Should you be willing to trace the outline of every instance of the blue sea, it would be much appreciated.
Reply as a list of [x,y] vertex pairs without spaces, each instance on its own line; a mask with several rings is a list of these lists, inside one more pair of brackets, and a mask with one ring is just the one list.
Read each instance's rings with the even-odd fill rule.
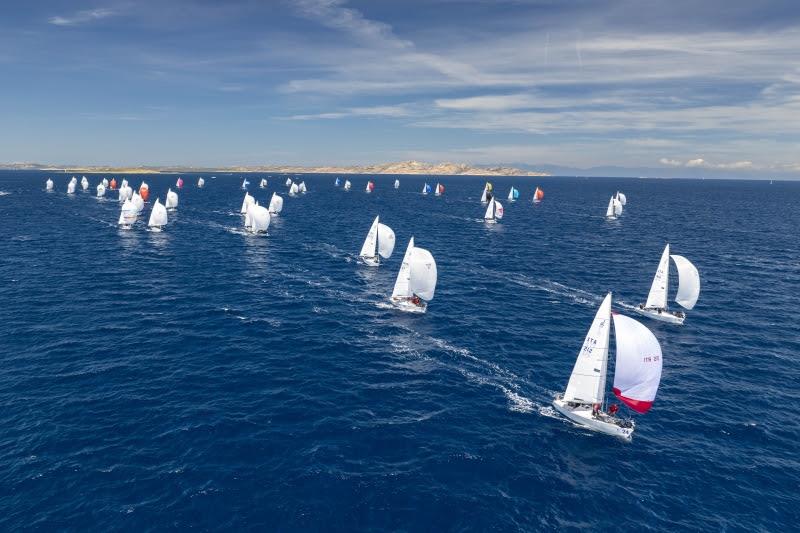
[[[333,186],[335,175],[305,175],[309,194],[285,200],[284,212],[273,220],[267,237],[242,232],[240,175],[205,175],[205,189],[195,188],[197,174],[186,175],[178,210],[163,233],[149,233],[141,221],[130,231],[118,230],[116,192],[98,201],[93,188],[103,176],[91,175],[89,193],[65,194],[69,175],[3,171],[0,178],[0,530],[456,531],[620,530],[625,531],[790,531],[800,522],[800,182],[541,177],[490,178],[505,207],[505,218],[493,228],[481,222],[483,177],[442,177],[445,196],[420,195],[425,177],[400,176],[400,190],[391,188],[396,176],[377,176],[374,194],[363,192],[368,176],[352,176],[350,193]],[[663,349],[664,376],[652,411],[636,416],[636,431],[630,443],[577,428],[550,409],[551,397],[564,389],[586,332],[604,295],[613,290],[614,310],[624,313],[645,299],[666,242],[698,267],[703,291],[682,328],[640,318],[656,335]],[[424,315],[405,315],[385,305],[410,236],[437,260],[439,276],[435,298]],[[358,265],[355,257],[376,214],[398,235],[394,255],[377,270]],[[274,190],[284,194],[286,176],[272,175],[267,190],[256,188],[260,176],[249,176],[251,193],[265,206]],[[619,189],[628,196],[624,215],[617,221],[604,220],[608,198]],[[177,175],[146,175],[152,202],[174,185]],[[539,206],[530,202],[537,184],[547,195]],[[518,203],[504,201],[511,185],[521,190]],[[44,191],[45,178],[54,177],[55,192]],[[135,189],[143,177],[127,177]]]

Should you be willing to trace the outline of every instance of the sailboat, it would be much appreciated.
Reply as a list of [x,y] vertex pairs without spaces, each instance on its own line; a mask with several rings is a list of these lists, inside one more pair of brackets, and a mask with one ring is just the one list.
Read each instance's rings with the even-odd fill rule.
[[334,186],[335,185],[337,188],[340,184],[340,179],[338,176],[335,180]]
[[298,186],[298,192],[305,194],[307,193],[307,189],[304,181],[301,181],[299,185]]
[[260,181],[259,185],[261,189],[267,188],[268,184],[267,180],[264,178],[263,177]]
[[688,310],[693,309],[699,296],[700,288],[700,281],[698,269],[685,257],[678,255],[670,255],[670,245],[667,244],[662,254],[646,303],[638,305],[635,309],[638,313],[654,319],[674,324],[683,324],[685,317],[685,313],[681,311],[669,311],[667,307],[669,272],[669,257],[673,259],[678,271],[679,285],[675,300],[679,305]]
[[109,183],[108,179],[104,178],[102,180],[102,185],[106,188],[108,188],[109,184]]
[[284,202],[282,197],[276,194],[278,193],[273,193],[268,208],[270,215],[276,216],[282,211]]
[[485,222],[491,224],[495,224],[499,220],[503,218],[504,212],[503,206],[500,203],[500,202],[492,198],[487,207],[484,218]]
[[247,213],[250,219],[249,231],[255,234],[262,233],[266,233],[270,223],[271,219],[269,211],[264,207],[257,204],[250,207]]
[[167,225],[168,216],[166,207],[160,203],[158,197],[152,208],[150,217],[148,223],[148,227],[153,231],[158,232],[162,231],[163,226]]
[[121,208],[120,216],[118,221],[118,225],[122,227],[122,229],[130,229],[132,225],[136,221],[137,217],[137,212],[136,208],[130,199],[126,199],[123,204]]
[[49,191],[53,191],[54,187],[54,183],[52,179],[48,178],[46,181],[46,190]]
[[286,179],[285,185],[286,187],[290,187],[292,185],[293,181],[289,178]]
[[104,197],[105,193],[106,193],[106,187],[102,184],[104,183],[99,183],[96,187],[96,196],[99,198]]
[[492,190],[491,184],[487,182],[485,185],[481,198],[481,203],[488,203],[492,198],[491,190]]
[[399,179],[396,179],[394,183],[394,189],[399,189],[400,183]]
[[81,180],[81,186],[83,191],[87,191],[89,187],[89,182],[85,175],[83,176]]
[[296,196],[299,192],[299,188],[297,183],[292,183],[289,190],[289,195],[292,196]]
[[175,210],[178,205],[178,194],[170,189],[169,188],[166,196],[165,207],[169,210]]
[[116,179],[112,177],[112,178],[109,184],[112,191],[117,189],[117,183]]
[[537,185],[533,198],[533,203],[539,203],[543,200],[544,196],[544,192]]
[[344,190],[346,191],[350,191],[352,186],[350,181],[349,180],[345,180],[344,186]]
[[617,192],[614,198],[618,201],[619,201],[622,206],[625,206],[627,202],[625,194],[618,191]]
[[249,205],[255,203],[255,200],[253,196],[249,195],[249,193],[246,193],[244,197],[242,205],[240,211],[241,214],[245,214],[247,213],[247,209]]
[[606,218],[609,220],[614,220],[622,213],[622,208],[621,203],[612,196],[609,201],[606,214]]
[[[564,393],[557,395],[553,401],[554,408],[571,421],[587,429],[630,440],[635,428],[634,421],[616,417],[617,406],[612,404],[606,413],[603,409],[608,369],[609,345],[612,317],[611,304],[612,296],[610,292],[603,301],[586,336]],[[651,331],[639,322],[626,316],[614,313],[613,320],[616,343],[616,359],[612,391],[617,398],[637,413],[645,413],[651,408],[659,386],[662,370],[662,353],[658,341]]]
[[183,181],[182,177],[179,177],[176,182],[176,187],[179,189],[183,187],[183,185],[184,181]]
[[149,187],[147,183],[146,182],[142,182],[140,186],[139,192],[139,196],[146,202],[148,200],[149,196]]
[[129,185],[128,180],[123,178],[121,183],[121,187],[128,187]]
[[431,192],[431,188],[429,184],[425,183],[422,190],[422,194],[425,195],[429,194]]
[[197,186],[199,188],[203,188],[204,186],[205,181],[204,178],[200,177],[199,179],[198,177]]
[[140,195],[138,193],[134,192],[131,198],[131,201],[135,207],[137,211],[137,215],[143,211],[144,207],[144,201]]
[[519,197],[519,190],[518,190],[512,186],[509,192],[508,197],[509,202],[515,202]]
[[379,266],[380,262],[380,257],[387,259],[391,256],[395,245],[395,235],[392,229],[383,224],[379,223],[379,216],[376,217],[367,235],[361,250],[359,256],[364,263],[369,266]]
[[437,181],[437,184],[435,190],[435,196],[441,196],[443,195],[445,191],[445,187],[439,183]]
[[249,185],[249,181],[245,178],[243,178],[243,183],[242,181],[241,188],[242,190],[246,190]]
[[367,193],[371,193],[374,189],[374,184],[371,180],[367,182],[367,183],[365,191]]
[[76,178],[73,177],[68,184],[67,190],[67,194],[74,194],[77,182]]
[[415,247],[413,235],[410,240],[399,271],[391,298],[392,304],[402,311],[417,313],[426,313],[427,303],[433,299],[437,280],[437,267],[434,259],[428,250]]

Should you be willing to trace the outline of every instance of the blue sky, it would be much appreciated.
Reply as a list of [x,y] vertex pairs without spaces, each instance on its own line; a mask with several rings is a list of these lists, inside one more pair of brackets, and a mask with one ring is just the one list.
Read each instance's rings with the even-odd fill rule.
[[10,1],[0,7],[0,161],[106,164],[358,164],[413,159],[491,164],[558,165],[576,167],[609,166],[797,173],[800,166],[800,4],[789,1],[496,0],[360,1],[332,0]]

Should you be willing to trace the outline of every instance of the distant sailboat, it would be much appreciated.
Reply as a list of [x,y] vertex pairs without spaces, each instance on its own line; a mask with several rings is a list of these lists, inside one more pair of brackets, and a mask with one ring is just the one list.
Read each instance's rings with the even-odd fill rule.
[[394,189],[399,189],[400,183],[399,179],[396,179],[394,183]]
[[83,176],[81,180],[81,186],[83,191],[87,191],[89,187],[89,182],[85,175]]
[[248,209],[248,206],[255,203],[255,200],[253,196],[252,196],[248,193],[246,193],[244,197],[242,205],[240,211],[241,214],[246,214]]
[[48,178],[46,181],[46,190],[49,191],[53,191],[54,187],[54,183],[52,179]]
[[399,309],[406,312],[423,313],[427,310],[427,303],[433,299],[438,275],[435,261],[429,251],[414,246],[414,238],[411,237],[400,269],[397,278],[391,298],[391,302]]
[[489,203],[486,210],[484,218],[485,222],[491,224],[495,224],[499,220],[503,218],[504,214],[504,210],[502,205],[496,199],[492,198]]
[[268,184],[267,180],[264,178],[263,178],[260,180],[259,187],[263,189],[266,188],[267,188]]
[[180,189],[183,187],[184,181],[182,178],[183,177],[179,177],[176,182],[176,186],[179,190]]
[[285,185],[286,187],[290,187],[292,185],[293,181],[289,178],[286,179]]
[[374,184],[371,180],[367,182],[367,183],[365,191],[367,193],[371,193],[374,189]]
[[395,235],[392,229],[383,224],[379,223],[379,216],[376,216],[364,242],[361,250],[359,256],[364,263],[369,266],[379,266],[380,262],[380,257],[387,259],[391,256],[395,245]]
[[609,220],[614,220],[617,218],[616,209],[616,205],[614,197],[612,196],[609,201],[606,214],[606,218]]
[[519,197],[519,190],[515,188],[514,189],[513,185],[509,191],[508,198],[509,202],[515,202]]
[[298,186],[298,192],[304,194],[308,193],[307,192],[307,188],[306,185],[304,181],[301,181],[299,185]]
[[161,232],[163,227],[168,223],[168,216],[166,207],[160,203],[158,197],[152,208],[150,217],[148,223],[148,227],[153,231]]
[[533,199],[533,203],[539,203],[543,200],[544,196],[544,193],[542,189],[540,189],[537,185],[537,187],[534,193]]
[[117,183],[116,179],[112,177],[112,178],[109,184],[112,191],[117,189]]
[[670,255],[670,247],[667,243],[662,254],[646,303],[638,305],[635,310],[641,314],[657,320],[674,324],[683,324],[685,319],[685,313],[681,311],[669,311],[667,307],[669,278],[669,257],[673,259],[678,270],[679,286],[675,301],[685,309],[690,310],[695,306],[700,292],[700,281],[698,269],[685,257],[678,255]]
[[205,183],[205,182],[204,178],[200,177],[199,179],[198,177],[197,186],[199,188],[203,188]]
[[[586,336],[564,393],[557,395],[553,402],[555,409],[573,422],[588,429],[618,437],[630,441],[636,424],[632,421],[616,417],[617,405],[612,405],[605,413],[603,409],[608,368],[609,344],[612,317],[611,306],[612,296],[610,292],[603,301]],[[662,355],[660,346],[655,336],[645,326],[633,319],[619,314],[613,314],[616,343],[616,359],[612,392],[627,406],[638,413],[646,413],[652,406],[660,382],[662,370]]]
[[248,213],[250,220],[249,231],[255,234],[266,233],[271,221],[270,212],[264,207],[256,204],[250,207]]
[[491,184],[487,182],[485,185],[481,198],[481,203],[487,203],[492,199],[492,195],[491,193],[492,189]]
[[425,183],[422,190],[422,194],[425,195],[429,194],[431,191],[431,186],[427,183]]
[[335,180],[334,186],[335,185],[337,188],[340,184],[340,178],[337,177]]
[[121,187],[128,187],[129,185],[128,180],[123,178],[121,183]]
[[76,178],[73,177],[68,184],[67,189],[67,194],[71,194],[69,195],[75,194],[75,190],[77,182]]
[[165,207],[169,210],[176,210],[178,205],[178,194],[170,189],[169,188],[166,196]]
[[242,181],[241,188],[242,190],[246,190],[249,185],[249,181],[245,178],[243,178],[243,183]]
[[118,221],[118,225],[122,227],[122,229],[130,229],[133,223],[135,223],[137,218],[137,210],[133,203],[132,203],[130,199],[126,199],[123,204],[121,208],[120,216]]
[[444,186],[437,182],[435,190],[435,196],[441,196],[444,194],[445,188]]
[[106,193],[106,187],[102,184],[104,183],[99,183],[96,187],[96,196],[99,198],[104,197],[105,193]]
[[103,177],[101,184],[106,188],[108,188],[109,184],[109,183],[108,179],[104,178]]
[[140,184],[139,194],[141,197],[145,202],[148,200],[149,196],[149,187],[147,183],[146,182],[142,182],[141,186]]
[[300,193],[299,192],[299,187],[297,183],[292,183],[289,190],[289,195],[291,196],[295,196]]
[[282,211],[284,202],[283,198],[275,193],[273,193],[270,202],[268,209],[271,215],[276,216]]
[[352,186],[350,181],[349,180],[345,180],[344,186],[344,190],[346,191],[350,191]]
[[144,207],[144,201],[138,193],[134,192],[131,197],[131,201],[136,209],[137,211],[137,215],[143,211]]

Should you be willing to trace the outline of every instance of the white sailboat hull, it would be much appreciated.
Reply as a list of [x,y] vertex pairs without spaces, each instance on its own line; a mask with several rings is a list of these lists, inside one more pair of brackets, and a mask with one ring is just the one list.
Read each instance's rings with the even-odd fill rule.
[[662,310],[650,308],[645,308],[643,304],[641,304],[634,309],[638,314],[660,321],[673,324],[682,325],[685,320],[685,314],[679,311],[678,312],[666,310]]
[[391,298],[391,302],[397,309],[405,312],[421,314],[425,313],[427,308],[427,303],[421,299],[419,306],[413,303],[410,298],[394,297],[396,298]]
[[497,220],[495,219],[485,219],[485,223],[488,224],[497,224]]
[[380,265],[380,261],[378,256],[371,257],[367,256],[361,256],[360,258],[365,265],[373,267],[377,267]]
[[564,416],[576,424],[591,430],[617,437],[630,442],[635,426],[631,420],[630,427],[622,427],[615,422],[623,422],[619,419],[608,415],[600,415],[608,421],[605,421],[597,417],[593,416],[591,405],[583,404],[573,407],[569,406],[562,398],[558,397],[551,402],[555,409]]

